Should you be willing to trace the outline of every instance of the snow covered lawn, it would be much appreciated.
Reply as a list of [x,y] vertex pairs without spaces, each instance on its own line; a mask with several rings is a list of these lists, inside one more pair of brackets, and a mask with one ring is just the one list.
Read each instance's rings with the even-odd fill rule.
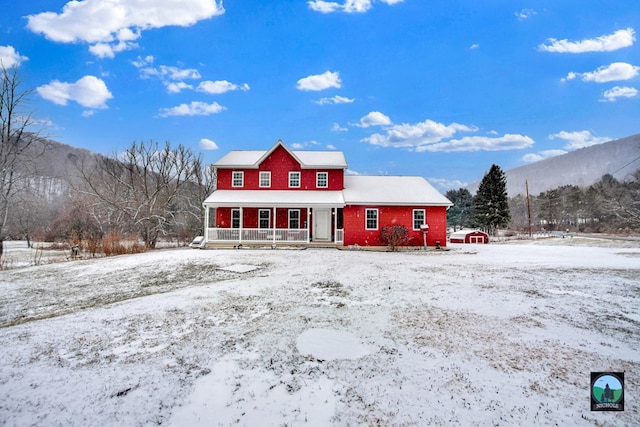
[[[452,251],[392,253],[322,249],[292,250],[163,250],[143,254],[51,264],[0,272],[0,425],[200,426],[447,425],[640,425],[640,244],[575,238],[487,245],[451,245]],[[590,371],[625,371],[625,412],[590,412],[589,407]]]

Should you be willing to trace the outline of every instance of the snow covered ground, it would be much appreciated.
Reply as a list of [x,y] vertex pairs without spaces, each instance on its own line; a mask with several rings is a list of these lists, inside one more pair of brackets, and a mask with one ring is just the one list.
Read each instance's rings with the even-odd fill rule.
[[[0,425],[198,426],[451,425],[640,425],[640,242],[577,238],[484,245],[450,245],[451,251],[393,253],[322,249],[292,250],[162,250],[143,254],[41,265],[0,272]],[[593,412],[589,410],[590,371],[625,371],[625,412]]]

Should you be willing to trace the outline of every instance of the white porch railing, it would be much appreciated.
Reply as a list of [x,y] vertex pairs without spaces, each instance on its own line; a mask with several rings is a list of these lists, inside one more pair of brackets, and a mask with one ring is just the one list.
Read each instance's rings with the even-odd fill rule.
[[263,243],[281,243],[285,242],[290,243],[308,243],[308,230],[304,229],[288,229],[256,228],[231,229],[223,228],[209,228],[207,231],[207,241],[214,242]]

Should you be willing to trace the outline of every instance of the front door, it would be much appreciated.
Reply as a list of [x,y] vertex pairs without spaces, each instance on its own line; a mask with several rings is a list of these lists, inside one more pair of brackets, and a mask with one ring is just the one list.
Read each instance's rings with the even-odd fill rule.
[[314,215],[314,240],[325,241],[331,241],[331,209],[317,209],[313,211]]

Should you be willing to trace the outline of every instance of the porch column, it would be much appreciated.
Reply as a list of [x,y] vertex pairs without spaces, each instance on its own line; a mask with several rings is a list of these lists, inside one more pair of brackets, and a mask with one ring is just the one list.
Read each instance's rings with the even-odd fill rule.
[[311,225],[311,209],[309,206],[307,209],[307,244],[310,243]]
[[205,211],[203,228],[204,236],[204,242],[206,243],[208,240],[209,217],[209,207],[205,205],[203,205]]
[[274,206],[273,209],[273,243],[272,243],[275,247],[276,241],[276,235],[277,217],[277,207]]
[[240,243],[242,243],[243,225],[243,208],[241,205],[239,209],[240,213],[240,223],[238,241]]

